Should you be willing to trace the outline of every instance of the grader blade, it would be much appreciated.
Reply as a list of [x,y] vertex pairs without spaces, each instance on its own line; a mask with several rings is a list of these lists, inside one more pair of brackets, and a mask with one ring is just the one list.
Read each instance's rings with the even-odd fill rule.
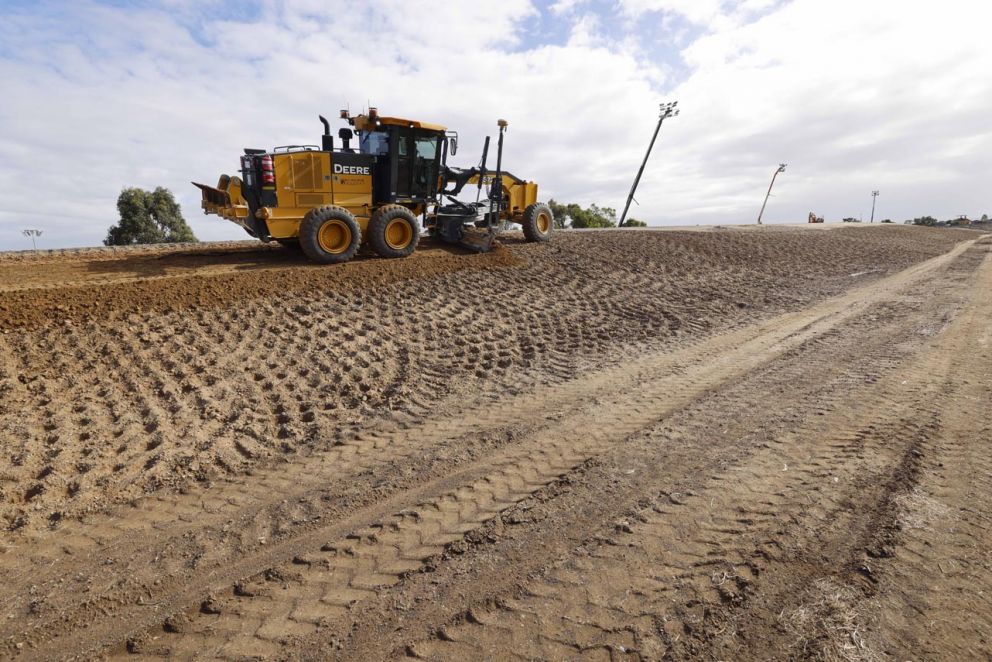
[[486,229],[480,229],[465,227],[458,244],[470,250],[480,253],[489,252],[492,248],[496,234],[494,231]]

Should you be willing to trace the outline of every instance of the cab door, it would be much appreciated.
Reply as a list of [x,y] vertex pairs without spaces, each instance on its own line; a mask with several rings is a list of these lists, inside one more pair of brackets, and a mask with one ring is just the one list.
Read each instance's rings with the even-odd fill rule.
[[413,136],[413,150],[414,158],[413,162],[412,185],[411,189],[415,198],[430,199],[435,196],[438,183],[440,146],[440,137],[436,134]]
[[395,184],[394,195],[396,200],[424,201],[435,196],[438,183],[440,148],[440,137],[437,133],[421,131],[401,127],[395,133]]

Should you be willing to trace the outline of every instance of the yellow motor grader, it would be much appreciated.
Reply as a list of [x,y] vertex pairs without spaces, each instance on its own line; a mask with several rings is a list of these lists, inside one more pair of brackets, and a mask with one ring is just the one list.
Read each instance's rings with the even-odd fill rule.
[[[475,168],[451,168],[446,160],[457,153],[458,134],[439,125],[380,115],[374,107],[354,117],[344,110],[339,116],[351,126],[339,129],[340,148],[335,145],[328,120],[320,116],[324,129],[321,145],[292,145],[266,149],[244,149],[239,176],[222,175],[215,187],[193,182],[202,192],[202,206],[206,214],[217,214],[243,227],[250,235],[266,242],[274,240],[287,245],[298,245],[309,258],[320,263],[341,263],[353,258],[364,240],[380,257],[405,257],[414,251],[423,229],[442,240],[482,252],[489,250],[496,235],[509,223],[521,224],[527,241],[548,241],[553,227],[551,208],[537,201],[538,186],[502,170],[503,137],[508,123],[500,119],[495,171],[485,167],[491,139],[486,138],[481,163]],[[457,196],[475,185],[475,201],[462,201]]]

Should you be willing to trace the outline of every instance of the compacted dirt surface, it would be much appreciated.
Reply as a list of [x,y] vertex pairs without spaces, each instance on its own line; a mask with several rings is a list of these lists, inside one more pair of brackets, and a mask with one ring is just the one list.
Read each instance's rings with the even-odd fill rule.
[[361,259],[336,267],[313,266],[292,250],[245,243],[0,255],[0,658],[42,660],[84,658],[543,660],[786,659],[837,660],[989,660],[992,639],[992,238],[972,231],[878,226],[816,229],[777,228],[559,233],[545,246],[510,238],[487,256],[427,244],[406,260]]

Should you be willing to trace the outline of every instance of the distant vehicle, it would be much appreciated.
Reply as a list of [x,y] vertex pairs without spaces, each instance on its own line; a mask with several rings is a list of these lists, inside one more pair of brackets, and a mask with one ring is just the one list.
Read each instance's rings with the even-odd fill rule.
[[824,223],[824,217],[818,217],[814,212],[810,211],[808,219],[808,223]]

